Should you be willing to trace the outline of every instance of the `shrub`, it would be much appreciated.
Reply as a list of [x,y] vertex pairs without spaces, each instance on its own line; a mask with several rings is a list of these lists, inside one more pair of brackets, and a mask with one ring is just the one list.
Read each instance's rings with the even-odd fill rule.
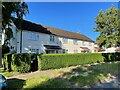
[[120,61],[120,53],[116,52],[118,53],[102,53],[102,56],[104,56],[104,60],[105,62],[116,61]]
[[98,61],[102,62],[104,59],[104,57],[99,53],[80,53],[78,54],[48,54],[38,55],[38,66],[39,70],[52,69],[65,67],[77,65],[82,64],[94,63]]
[[28,72],[29,72],[31,67],[31,54],[23,53],[21,54],[5,54],[3,58],[3,64],[4,70],[9,71],[13,71],[11,70],[16,71],[23,73]]
[[[98,62],[109,61],[116,61],[120,60],[120,53],[81,53],[77,54],[41,54],[37,55],[37,59],[36,64],[38,65],[35,65],[36,67],[35,71],[37,68],[37,66],[39,70],[51,69],[55,69],[65,67],[85,64],[89,64]],[[28,72],[33,69],[34,69],[31,65],[31,60],[36,60],[36,54],[33,54],[24,53],[20,54],[5,54],[3,58],[2,57],[3,63],[2,61],[4,69],[4,70],[11,71],[11,70],[16,71],[23,73]]]
[[15,72],[16,71],[23,73],[29,72],[29,71],[31,67],[31,54],[24,53],[22,54],[13,54],[12,59],[13,59],[12,64],[12,68]]
[[3,60],[3,64],[4,70],[9,71],[13,70],[12,69],[11,66],[12,58],[12,54],[6,54],[2,57],[5,57],[1,60]]

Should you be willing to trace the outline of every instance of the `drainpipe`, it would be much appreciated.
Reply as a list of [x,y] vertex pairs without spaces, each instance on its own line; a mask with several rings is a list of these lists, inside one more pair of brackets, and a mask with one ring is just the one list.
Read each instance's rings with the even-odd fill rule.
[[22,53],[22,30],[20,28],[20,53]]
[[20,53],[22,53],[22,17],[20,20]]

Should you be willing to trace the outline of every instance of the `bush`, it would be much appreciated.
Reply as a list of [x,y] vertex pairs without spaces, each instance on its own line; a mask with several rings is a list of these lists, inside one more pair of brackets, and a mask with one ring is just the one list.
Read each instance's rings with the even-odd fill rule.
[[2,61],[3,59],[3,64],[4,70],[9,71],[13,70],[11,68],[12,56],[12,54],[6,54],[4,55]]
[[13,59],[12,64],[12,68],[15,72],[16,71],[23,73],[29,72],[31,67],[31,54],[24,53],[22,54],[13,54],[12,59]]
[[104,59],[104,57],[99,53],[82,53],[78,54],[48,54],[38,55],[38,66],[39,70],[52,69],[65,67],[77,65],[81,64],[85,64],[94,63],[98,61],[102,62]]
[[118,53],[102,53],[102,56],[104,56],[104,60],[105,62],[116,61],[120,61],[120,53],[116,52]]
[[38,64],[37,65],[37,60],[35,65],[36,67],[36,69],[34,68],[34,64],[32,67],[31,60],[36,60],[36,54],[33,54],[23,53],[21,54],[5,54],[3,58],[2,57],[3,63],[2,61],[4,69],[4,70],[11,71],[11,70],[16,71],[23,73],[29,72],[30,70],[35,69],[36,71],[37,67],[38,67],[39,70],[51,69],[55,69],[65,67],[78,65],[82,64],[81,65],[94,63],[98,62],[109,61],[116,61],[120,60],[120,53],[87,53],[71,54],[41,54],[37,55]]
[[24,53],[22,54],[5,54],[3,60],[3,64],[4,70],[10,71],[14,70],[12,71],[17,71],[23,73],[29,72],[31,67],[31,54]]

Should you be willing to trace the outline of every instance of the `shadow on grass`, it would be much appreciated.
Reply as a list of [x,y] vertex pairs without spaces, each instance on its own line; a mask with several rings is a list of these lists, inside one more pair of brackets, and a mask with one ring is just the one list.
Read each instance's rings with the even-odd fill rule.
[[65,79],[61,78],[54,78],[50,79],[46,81],[42,82],[42,83],[32,87],[31,90],[40,90],[40,88],[70,88],[71,86],[69,82]]
[[34,85],[32,90],[39,90],[39,88],[84,88],[84,86],[93,87],[98,83],[100,83],[104,82],[107,77],[109,76],[108,73],[112,74],[113,72],[113,76],[115,72],[117,74],[118,63],[106,63],[104,64],[94,65],[94,64],[90,66],[86,66],[78,67],[71,69],[71,71],[67,72],[62,72],[62,75],[59,76],[59,78],[54,78],[46,80],[43,82],[42,82],[35,86]]
[[104,80],[107,76],[107,74],[104,74],[98,71],[94,72],[95,71],[92,71],[91,67],[95,67],[96,66],[91,66],[89,67],[78,67],[74,68],[69,72],[67,72],[63,73],[61,77],[63,77],[67,79],[70,83],[72,83],[73,86],[79,88],[83,88],[81,87],[88,86],[89,87],[90,85],[90,87],[95,84],[101,82],[101,80]]
[[[62,73],[59,77],[55,78],[49,78],[44,76],[34,77],[29,79],[25,81],[25,80],[13,78],[14,79],[10,79],[6,80],[8,81],[8,88],[12,89],[13,90],[15,87],[15,89],[19,89],[20,90],[26,88],[24,89],[36,90],[40,90],[40,88],[53,88],[57,89],[64,88],[84,88],[84,86],[92,87],[94,85],[99,82],[101,82],[101,80],[105,80],[105,79],[108,75],[106,74],[111,73],[114,71],[114,73],[117,67],[118,69],[118,65],[117,63],[113,64],[106,63],[108,64],[95,65],[88,67],[85,66],[81,67],[77,67],[70,70],[72,71],[66,72],[62,72]],[[89,72],[92,70],[94,72]],[[24,88],[22,87],[25,86]],[[111,71],[108,71],[109,70]]]
[[8,90],[12,90],[16,89],[19,90],[17,89],[21,90],[25,84],[25,80],[21,79],[14,78],[10,79],[7,79],[7,83],[8,87],[7,86]]

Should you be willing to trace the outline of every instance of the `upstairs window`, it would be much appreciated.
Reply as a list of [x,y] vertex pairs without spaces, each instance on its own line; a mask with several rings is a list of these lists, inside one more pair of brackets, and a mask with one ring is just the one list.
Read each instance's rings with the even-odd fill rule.
[[85,42],[83,40],[82,42],[82,46],[85,46]]
[[31,40],[39,40],[39,34],[30,32],[28,34],[28,39]]
[[50,41],[54,42],[55,41],[55,37],[52,35],[50,35]]
[[92,46],[92,44],[93,43],[89,42],[89,46]]
[[74,45],[78,45],[78,41],[77,40],[73,40],[73,43]]
[[63,40],[63,44],[67,44],[68,43],[68,39],[67,38],[63,38],[62,42]]

